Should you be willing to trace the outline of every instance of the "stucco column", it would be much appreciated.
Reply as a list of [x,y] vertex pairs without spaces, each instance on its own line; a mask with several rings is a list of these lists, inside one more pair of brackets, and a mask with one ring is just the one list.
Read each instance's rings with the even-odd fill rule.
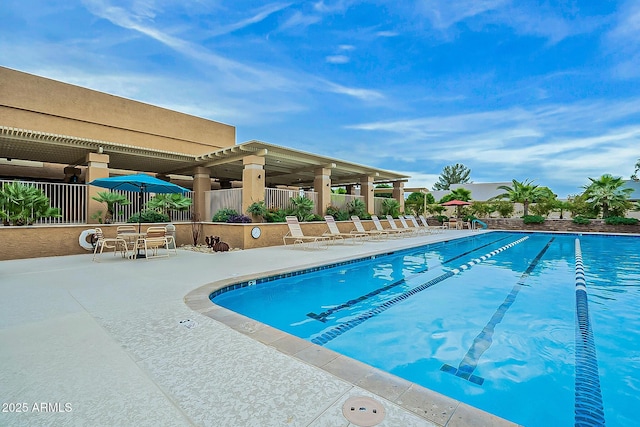
[[205,193],[211,190],[211,179],[209,169],[202,167],[195,167],[193,175],[193,207],[192,212],[202,221],[211,221],[212,213],[208,212],[209,207],[206,201]]
[[361,187],[361,196],[363,196],[367,211],[370,214],[375,214],[374,195],[374,177],[370,176],[361,177],[360,183]]
[[244,165],[242,183],[242,206],[243,212],[240,214],[246,214],[246,211],[251,204],[255,202],[263,201],[265,196],[265,173],[264,169],[265,161],[265,157],[251,155],[243,158],[243,167]]
[[316,207],[316,213],[321,216],[325,215],[327,209],[331,204],[331,168],[318,168],[313,172],[315,173],[314,182],[314,190],[318,196],[318,203]]
[[[109,155],[94,153],[88,153],[85,160],[87,165],[85,181],[87,184],[96,179],[109,177],[109,170],[108,166],[109,160]],[[90,218],[99,211],[106,212],[106,205],[92,199],[99,192],[108,190],[104,188],[88,185],[87,192],[87,203],[86,207],[87,219],[87,223],[99,223],[98,219]]]
[[404,186],[404,181],[395,181],[394,180],[393,185],[392,197],[398,201],[400,205],[400,212],[404,212],[405,210]]

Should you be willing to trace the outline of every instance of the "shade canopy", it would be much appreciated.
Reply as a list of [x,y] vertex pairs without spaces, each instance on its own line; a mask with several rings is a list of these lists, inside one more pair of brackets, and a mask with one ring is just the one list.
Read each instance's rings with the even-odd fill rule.
[[466,201],[456,200],[452,200],[441,204],[443,206],[462,206],[471,205],[471,203]]
[[145,193],[178,193],[182,194],[191,191],[187,189],[170,182],[164,181],[149,175],[143,174],[137,174],[133,175],[128,175],[95,179],[88,184],[109,189]]

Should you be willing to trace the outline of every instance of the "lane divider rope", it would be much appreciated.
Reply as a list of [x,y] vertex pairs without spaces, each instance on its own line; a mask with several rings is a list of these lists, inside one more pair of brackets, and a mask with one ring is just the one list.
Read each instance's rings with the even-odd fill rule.
[[316,344],[323,345],[369,319],[376,316],[402,301],[446,279],[462,272],[528,239],[528,235],[511,243],[501,247],[454,269],[411,289],[406,291],[378,306],[363,313],[352,319],[342,323],[315,337],[310,341]]
[[575,393],[575,427],[588,427],[605,426],[605,421],[601,390],[599,379],[598,363],[596,354],[594,337],[589,316],[589,309],[586,281],[581,249],[580,240],[575,238],[575,280],[576,314]]

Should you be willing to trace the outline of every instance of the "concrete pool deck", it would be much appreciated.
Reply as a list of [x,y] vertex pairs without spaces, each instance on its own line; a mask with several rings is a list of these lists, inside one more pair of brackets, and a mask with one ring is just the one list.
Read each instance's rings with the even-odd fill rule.
[[213,254],[180,250],[177,257],[130,261],[106,252],[98,262],[91,262],[91,254],[0,262],[0,398],[0,426],[82,425],[101,426],[354,426],[342,414],[343,403],[352,396],[370,396],[383,404],[387,416],[379,426],[508,426],[513,424],[469,406],[241,316],[210,303],[201,297],[222,283],[340,261],[470,234],[470,231],[450,231],[446,233],[353,245],[334,244],[327,250],[305,251],[284,246]]

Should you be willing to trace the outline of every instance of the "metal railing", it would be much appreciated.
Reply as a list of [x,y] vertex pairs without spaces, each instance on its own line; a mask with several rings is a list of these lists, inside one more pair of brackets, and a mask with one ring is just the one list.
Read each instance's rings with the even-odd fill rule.
[[265,204],[267,208],[272,209],[284,209],[282,210],[293,208],[290,199],[296,197],[302,196],[310,199],[313,203],[313,212],[318,215],[318,194],[312,191],[296,190],[283,189],[265,188]]
[[[16,182],[39,189],[49,198],[51,207],[59,208],[62,216],[58,218],[42,218],[34,223],[39,224],[86,224],[88,219],[86,215],[88,199],[88,186],[84,184],[57,183],[11,180],[0,180],[0,188],[3,184]],[[104,191],[117,193],[123,195],[131,203],[127,205],[116,204],[112,223],[122,223],[141,210],[139,193],[124,191],[103,189]],[[183,212],[172,211],[169,215],[173,222],[190,221],[192,208]],[[152,193],[142,193],[142,208],[156,194]],[[193,192],[184,193],[185,197],[193,198]],[[101,212],[107,211],[105,205]]]
[[360,200],[365,203],[364,196],[359,196],[355,195],[343,194],[331,193],[331,205],[342,210],[346,209],[349,203],[350,203],[354,200]]
[[[236,189],[214,190],[205,192],[206,221],[210,221],[214,214],[222,209],[232,209],[241,214],[246,214],[242,209],[242,188]],[[284,210],[292,208],[290,198],[302,196],[311,200],[314,205],[314,213],[317,213],[317,206],[318,200],[317,193],[309,191],[281,189],[265,188],[265,204],[267,208]]]
[[374,197],[374,211],[376,215],[380,215],[383,211],[383,202],[389,198],[378,197]]
[[[125,205],[117,204],[115,208],[116,211],[113,216],[113,223],[122,223],[127,221],[132,216],[144,209],[146,205],[155,195],[155,193],[142,193],[142,206],[140,206],[140,193],[138,192],[123,191],[119,190],[103,190],[105,191],[110,191],[124,196],[131,204]],[[188,210],[180,212],[176,211],[166,212],[172,222],[186,222],[190,221],[193,207],[193,202],[191,206]],[[183,193],[183,196],[193,199],[193,192]]]
[[205,218],[202,218],[203,221],[210,221],[215,213],[222,209],[232,209],[240,214],[244,214],[242,211],[242,191],[241,187],[236,189],[232,189],[214,190],[205,192]]
[[[0,188],[5,184],[15,182],[34,187],[42,191],[49,199],[51,207],[59,208],[62,216],[58,218],[41,218],[34,223],[38,224],[81,224],[87,222],[86,214],[87,192],[86,186],[82,184],[50,183],[46,182],[38,182],[14,180],[0,180]],[[0,205],[0,209],[5,208]]]

